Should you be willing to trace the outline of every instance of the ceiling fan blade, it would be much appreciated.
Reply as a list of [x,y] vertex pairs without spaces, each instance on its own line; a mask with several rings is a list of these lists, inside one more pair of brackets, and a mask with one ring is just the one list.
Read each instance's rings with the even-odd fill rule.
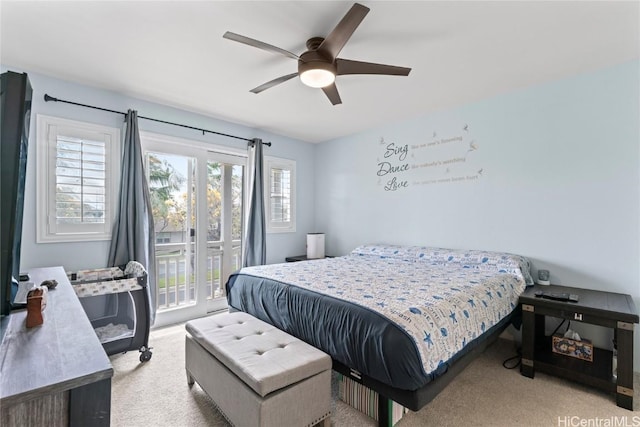
[[270,81],[263,84],[249,91],[256,94],[257,94],[265,90],[282,83],[289,80],[294,77],[295,77],[299,74],[295,73],[291,74],[282,76]]
[[318,47],[317,51],[327,58],[332,60],[336,58],[353,33],[360,24],[369,11],[370,9],[360,4],[355,3],[333,30]]
[[299,60],[298,56],[288,51],[266,43],[244,36],[234,33],[228,31],[223,35],[223,39],[224,38],[238,42],[274,53],[278,53],[293,59]]
[[342,102],[336,86],[334,82],[330,85],[322,88],[323,91],[329,99],[333,106],[334,105],[341,104]]
[[392,75],[406,76],[410,73],[411,68],[365,62],[342,59],[336,59],[337,75],[360,74],[369,74]]

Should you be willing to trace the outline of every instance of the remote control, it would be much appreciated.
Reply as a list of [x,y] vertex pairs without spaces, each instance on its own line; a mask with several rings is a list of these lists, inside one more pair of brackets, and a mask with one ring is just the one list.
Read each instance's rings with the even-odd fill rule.
[[578,302],[579,296],[575,294],[563,293],[549,293],[537,291],[534,296],[557,301],[561,301]]
[[555,300],[560,301],[568,301],[569,299],[569,294],[567,293],[546,293],[543,297],[543,298]]

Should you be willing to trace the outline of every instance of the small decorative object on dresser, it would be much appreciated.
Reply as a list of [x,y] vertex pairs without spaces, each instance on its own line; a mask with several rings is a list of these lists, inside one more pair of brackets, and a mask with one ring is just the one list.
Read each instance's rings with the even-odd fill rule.
[[44,321],[43,312],[46,307],[47,301],[47,287],[36,287],[28,292],[27,301],[27,306],[26,327],[30,328],[42,325]]

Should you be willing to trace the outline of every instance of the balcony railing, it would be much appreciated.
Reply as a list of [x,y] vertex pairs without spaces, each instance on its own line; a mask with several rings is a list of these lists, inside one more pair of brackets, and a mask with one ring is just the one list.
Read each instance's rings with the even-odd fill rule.
[[[160,310],[195,304],[196,300],[196,289],[197,285],[195,265],[195,243],[162,243],[156,245],[156,278],[157,308]],[[223,241],[211,241],[207,243],[206,282],[201,285],[206,287],[206,298],[215,298],[224,297],[223,268]],[[231,272],[241,268],[241,240],[232,240],[231,263]]]

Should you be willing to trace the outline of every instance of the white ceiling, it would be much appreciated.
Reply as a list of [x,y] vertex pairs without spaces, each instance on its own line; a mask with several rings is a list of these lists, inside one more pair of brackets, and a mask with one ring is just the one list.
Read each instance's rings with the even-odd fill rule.
[[56,1],[0,1],[0,61],[4,66],[20,68],[165,104],[309,142],[317,142],[355,133],[376,126],[460,105],[517,89],[639,58],[640,10],[638,1],[616,2],[551,2],[361,1],[371,10],[338,57],[414,68],[408,77],[384,76],[338,76],[336,83],[344,104],[332,106],[321,90],[304,86],[297,78],[256,95],[248,91],[269,80],[297,71],[297,61],[221,38],[227,30],[251,37],[299,54],[305,51],[305,41],[312,36],[326,36],[354,3],[339,1],[201,1],[197,2],[123,1]]

